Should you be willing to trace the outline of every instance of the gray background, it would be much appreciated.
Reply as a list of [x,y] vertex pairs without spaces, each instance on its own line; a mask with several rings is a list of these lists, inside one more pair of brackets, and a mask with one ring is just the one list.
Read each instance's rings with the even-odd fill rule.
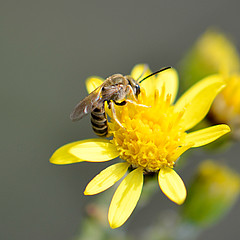
[[[76,1],[49,0],[35,1],[7,1],[1,0],[0,9],[0,36],[1,122],[0,212],[0,239],[7,240],[23,239],[46,240],[50,239],[63,240],[71,239],[77,232],[85,203],[93,197],[83,197],[83,191],[88,181],[99,171],[109,164],[98,164],[82,163],[69,166],[57,166],[49,164],[48,159],[56,148],[66,143],[94,136],[87,118],[77,123],[72,123],[69,119],[69,114],[77,102],[86,95],[84,80],[90,75],[108,76],[114,73],[128,74],[135,63],[146,62],[155,70],[168,65],[175,66],[179,60],[196,38],[210,26],[216,26],[233,36],[238,47],[240,46],[239,15],[239,1],[220,0],[208,1],[164,1],[158,0],[140,1]],[[238,239],[240,232],[239,228],[240,214],[239,203],[224,220],[203,234],[204,239]],[[128,230],[135,233],[139,228],[154,221],[154,213],[161,209],[174,206],[159,190],[151,205],[156,207],[143,210],[137,217],[133,215]],[[240,164],[237,155],[237,146],[224,155],[230,164],[240,172]],[[182,173],[183,179],[187,182],[202,156],[197,155]]]

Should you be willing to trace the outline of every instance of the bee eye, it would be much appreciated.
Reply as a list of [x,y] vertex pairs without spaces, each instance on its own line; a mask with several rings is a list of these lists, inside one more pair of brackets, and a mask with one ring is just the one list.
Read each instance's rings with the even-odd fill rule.
[[137,97],[140,93],[140,86],[137,84],[135,87],[136,91],[136,95]]

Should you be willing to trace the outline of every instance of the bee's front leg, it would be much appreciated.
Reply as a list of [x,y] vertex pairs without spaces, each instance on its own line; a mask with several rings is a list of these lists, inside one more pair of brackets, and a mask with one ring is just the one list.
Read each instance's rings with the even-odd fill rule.
[[135,105],[142,107],[152,107],[150,106],[149,106],[137,103],[138,101],[136,95],[135,95],[133,90],[131,86],[128,85],[127,87],[129,94],[133,99],[134,100],[126,99],[122,102],[126,102],[123,104],[121,105],[123,105],[127,103],[128,102]]
[[127,90],[129,94],[135,102],[137,102],[137,98],[131,86],[129,85],[127,85],[126,90]]
[[134,101],[129,99],[125,99],[124,102],[125,100],[125,104],[128,103],[134,104],[134,105],[142,107],[150,108],[152,106],[143,105],[145,104],[140,104]]
[[152,106],[148,106],[146,105],[140,104],[134,101],[129,99],[126,99],[121,102],[118,102],[114,101],[115,104],[119,106],[123,106],[127,104],[128,103],[129,103],[133,104],[137,106],[144,107],[148,108]]

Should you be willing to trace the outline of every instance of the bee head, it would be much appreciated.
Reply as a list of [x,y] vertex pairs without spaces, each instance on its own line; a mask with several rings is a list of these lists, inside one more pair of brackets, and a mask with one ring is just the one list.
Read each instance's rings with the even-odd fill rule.
[[140,93],[140,85],[137,83],[136,82],[135,89],[135,94],[137,97]]
[[131,87],[133,90],[136,97],[140,94],[140,85],[130,76],[125,76],[128,81],[128,83]]

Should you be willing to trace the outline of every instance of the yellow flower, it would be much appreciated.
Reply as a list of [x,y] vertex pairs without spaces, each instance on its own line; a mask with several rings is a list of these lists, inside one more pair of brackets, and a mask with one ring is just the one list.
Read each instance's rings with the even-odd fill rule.
[[180,71],[185,85],[188,86],[196,82],[203,77],[208,75],[217,73],[222,75],[223,78],[226,83],[226,86],[216,98],[209,112],[207,120],[210,124],[214,123],[223,123],[228,124],[232,130],[231,138],[240,139],[240,87],[240,58],[237,50],[230,38],[220,31],[212,30],[208,30],[201,36],[193,46],[187,56],[185,56],[181,62]]
[[[173,105],[173,102],[177,93],[178,83],[177,72],[173,69],[169,69],[147,80],[141,84],[141,93],[136,104],[129,103],[124,106],[116,106],[116,116],[123,126],[119,126],[113,119],[108,125],[113,136],[113,140],[101,139],[90,139],[68,144],[58,149],[53,155],[50,160],[53,164],[67,164],[84,161],[93,162],[101,162],[110,160],[119,157],[124,161],[110,166],[98,174],[87,186],[84,193],[87,195],[91,195],[99,193],[109,188],[119,180],[126,174],[128,169],[131,170],[123,180],[117,189],[110,204],[108,215],[108,219],[111,227],[114,228],[120,227],[128,218],[134,209],[140,197],[143,185],[143,179],[145,174],[152,173],[158,173],[158,180],[160,188],[167,197],[178,204],[182,204],[186,197],[186,189],[182,180],[173,168],[181,154],[190,148],[202,146],[211,142],[230,131],[229,127],[223,124],[214,126],[190,133],[186,132],[204,118],[208,111],[214,98],[225,85],[223,81],[219,75],[209,76],[198,83],[190,89]],[[94,77],[87,80],[87,89],[91,91],[102,82],[98,78]],[[135,80],[142,75],[144,65],[140,64],[135,66],[131,74]],[[151,72],[148,68],[147,73]]]
[[227,211],[229,211],[239,196],[240,190],[240,178],[239,174],[235,172],[227,166],[211,160],[205,160],[199,165],[198,171],[193,180],[189,188],[189,193],[186,202],[183,206],[182,213],[185,219],[186,220],[197,225],[205,226],[209,226],[217,222],[224,216]]
[[211,74],[221,73],[222,74],[232,74],[240,71],[240,59],[236,48],[230,38],[221,32],[213,29],[209,29],[197,39],[196,43],[195,43],[181,61],[179,67],[181,79],[183,80],[184,88],[186,89],[193,84],[203,78]]
[[210,110],[210,118],[212,118],[214,122],[221,123],[226,123],[231,126],[232,132],[233,137],[236,139],[240,139],[240,84],[240,76],[239,74],[235,74],[225,78],[226,84],[227,84],[223,91],[218,95],[214,101]]
[[195,46],[195,50],[198,54],[198,58],[200,58],[202,62],[204,62],[212,72],[231,73],[239,71],[240,61],[236,48],[232,42],[231,39],[219,31],[213,30],[208,30],[199,38]]

